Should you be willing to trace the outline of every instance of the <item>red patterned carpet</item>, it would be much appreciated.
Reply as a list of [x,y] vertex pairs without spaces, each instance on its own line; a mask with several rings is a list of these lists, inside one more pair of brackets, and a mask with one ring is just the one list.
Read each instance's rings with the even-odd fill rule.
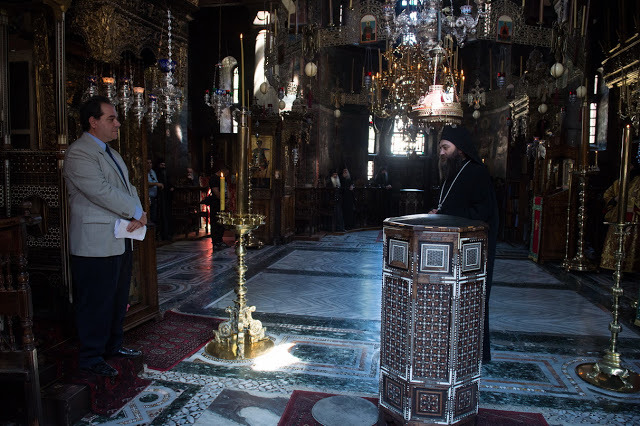
[[125,346],[144,351],[144,361],[151,370],[167,371],[197,351],[213,338],[213,331],[223,319],[177,313],[172,311],[167,311],[162,321],[155,323],[147,323],[130,331],[125,334]]
[[91,396],[91,411],[98,414],[110,416],[115,413],[142,391],[151,383],[151,380],[139,378],[135,371],[134,361],[130,359],[118,358],[111,358],[108,363],[118,371],[118,376],[113,378],[97,376],[97,375],[80,370],[76,374],[70,381],[76,384],[88,386]]
[[[311,411],[315,403],[322,399],[334,395],[326,393],[295,390],[292,394],[288,402],[284,412],[277,426],[321,426],[312,416]],[[542,415],[538,413],[526,413],[520,412],[485,409],[480,408],[475,426],[548,426],[548,424]],[[363,398],[372,402],[377,405],[379,399],[375,398]]]

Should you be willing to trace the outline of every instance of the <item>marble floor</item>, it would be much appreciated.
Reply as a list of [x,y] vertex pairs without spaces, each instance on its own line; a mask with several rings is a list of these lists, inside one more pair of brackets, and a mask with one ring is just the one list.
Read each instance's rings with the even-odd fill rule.
[[[339,394],[377,397],[379,383],[380,315],[382,252],[381,230],[372,230],[325,236],[319,241],[299,241],[247,252],[247,300],[275,343],[275,349],[267,356],[248,361],[228,363],[217,361],[201,350],[165,373],[146,368],[144,374],[153,384],[112,418],[86,416],[80,424],[137,425],[276,425],[293,390],[312,390]],[[482,367],[480,407],[542,413],[550,425],[640,425],[640,394],[613,393],[588,384],[575,375],[576,365],[597,360],[609,346],[609,292],[613,279],[610,273],[566,273],[556,264],[538,265],[527,259],[526,248],[499,244],[490,305],[493,362]],[[209,238],[193,241],[180,241],[159,248],[157,256],[161,309],[226,318],[225,308],[234,302],[236,256],[233,248],[212,251]],[[630,324],[631,316],[627,308],[618,347],[627,366],[640,373],[640,328]],[[624,294],[624,305],[638,297],[638,275],[625,276],[625,288],[635,289],[635,294]]]

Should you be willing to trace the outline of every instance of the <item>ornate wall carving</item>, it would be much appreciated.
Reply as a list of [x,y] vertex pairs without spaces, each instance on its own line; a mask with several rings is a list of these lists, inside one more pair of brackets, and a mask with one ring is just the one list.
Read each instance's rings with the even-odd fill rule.
[[513,32],[511,36],[512,43],[532,46],[551,47],[551,29],[538,26],[526,25],[524,19],[521,6],[510,0],[493,0],[490,5],[490,14],[488,19],[481,20],[478,25],[477,34],[477,39],[495,40],[497,35],[497,26],[499,17],[505,15],[511,17],[513,21]]
[[[154,3],[143,0],[120,0],[116,1],[96,0],[91,0],[80,2],[75,2],[70,12],[70,22],[72,29],[82,36],[89,50],[89,56],[96,61],[108,63],[118,63],[124,51],[129,50],[139,55],[144,48],[149,48],[156,52],[161,42],[166,49],[167,27],[167,10]],[[172,24],[172,37],[177,51],[186,48],[188,31],[183,11],[172,10],[172,14],[176,16]]]
[[55,103],[55,88],[53,79],[54,73],[49,45],[49,27],[47,19],[42,11],[33,12],[33,28],[34,34],[33,52],[35,75],[36,101],[36,117],[37,125],[38,145],[41,150],[57,150]]

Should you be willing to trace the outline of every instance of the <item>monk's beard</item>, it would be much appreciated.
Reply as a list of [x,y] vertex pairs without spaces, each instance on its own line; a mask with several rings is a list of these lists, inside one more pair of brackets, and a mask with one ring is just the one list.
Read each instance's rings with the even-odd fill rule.
[[455,177],[462,167],[465,160],[462,156],[456,153],[449,157],[441,157],[439,163],[439,169],[441,182],[447,181],[452,182]]

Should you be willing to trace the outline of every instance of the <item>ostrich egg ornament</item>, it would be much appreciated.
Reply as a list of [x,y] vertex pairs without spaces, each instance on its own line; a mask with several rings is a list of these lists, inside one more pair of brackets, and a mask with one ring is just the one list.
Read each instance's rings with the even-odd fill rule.
[[314,77],[317,73],[317,66],[316,64],[312,62],[308,62],[305,66],[305,75],[307,75],[309,77]]

